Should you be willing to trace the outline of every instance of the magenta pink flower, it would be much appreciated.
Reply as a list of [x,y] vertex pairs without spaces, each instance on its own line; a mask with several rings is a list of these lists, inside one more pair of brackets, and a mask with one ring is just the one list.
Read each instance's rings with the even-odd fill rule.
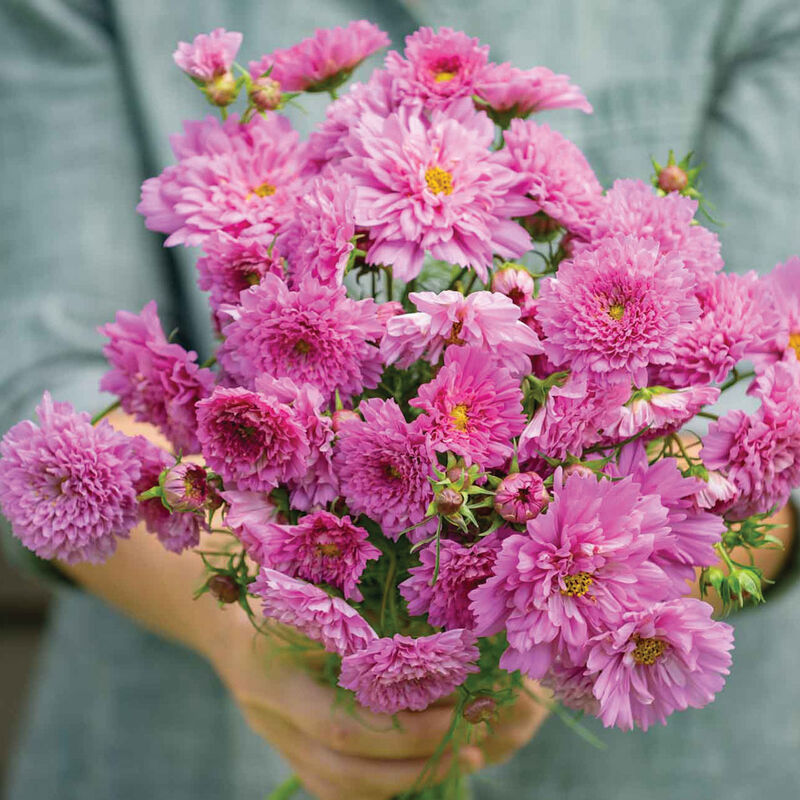
[[310,448],[306,471],[302,476],[288,480],[291,504],[294,509],[306,511],[324,506],[338,496],[338,478],[332,465],[334,431],[332,418],[323,414],[325,400],[319,390],[308,384],[297,385],[289,378],[276,379],[264,374],[255,379],[256,390],[290,406],[304,429]]
[[472,347],[456,347],[446,349],[443,366],[432,381],[419,387],[417,397],[409,401],[409,405],[421,409],[423,413],[417,420],[420,429],[430,435],[435,450],[442,452],[451,452],[463,457],[468,465],[476,462],[486,469],[502,466],[513,454],[512,439],[521,433],[525,425],[519,381],[484,352]]
[[339,685],[354,692],[358,703],[377,713],[393,714],[402,710],[422,711],[436,700],[448,695],[464,682],[468,674],[480,671],[475,663],[480,655],[473,635],[461,628],[418,638],[412,638],[398,634],[391,638],[383,638],[372,641],[363,649],[345,656],[342,662]]
[[[201,519],[191,513],[171,512],[165,507],[160,498],[156,497],[140,502],[138,506],[139,519],[144,523],[148,531],[156,535],[163,546],[171,552],[179,553],[188,548],[193,548],[199,543],[200,535]],[[161,472],[174,464],[175,458],[138,435],[133,441],[133,450],[141,468],[141,474],[135,485],[136,493],[140,494],[158,485]],[[187,466],[193,466],[205,473],[199,466],[181,462]]]
[[320,642],[328,652],[336,653],[343,657],[361,651],[378,637],[363,617],[342,599],[329,596],[320,588],[288,576],[272,569],[262,568],[258,576],[248,589],[252,594],[261,597],[263,601],[262,611],[264,616],[295,629],[312,640]]
[[600,716],[605,726],[630,730],[636,725],[645,730],[656,722],[666,723],[666,717],[675,711],[703,707],[711,702],[724,685],[732,659],[730,653],[733,646],[733,627],[711,619],[711,605],[689,597],[658,604],[646,610],[625,613],[618,628],[599,634],[590,644],[586,671],[596,673],[593,691],[600,704]]
[[593,221],[600,208],[603,197],[603,189],[580,149],[561,134],[545,124],[540,125],[532,121],[512,120],[510,127],[505,133],[505,146],[499,155],[501,162],[524,178],[523,190],[536,204],[538,210],[571,232],[583,237],[588,236]]
[[600,386],[583,375],[573,375],[561,386],[555,386],[550,390],[545,405],[538,409],[520,437],[518,445],[519,458],[522,463],[536,463],[542,454],[552,458],[564,459],[569,454],[580,457],[584,449],[604,441],[604,430],[613,426],[618,419],[623,405],[630,397],[630,384],[626,382]]
[[310,161],[317,170],[322,170],[324,166],[337,164],[345,157],[352,154],[348,148],[349,134],[359,120],[369,115],[384,118],[397,109],[397,103],[392,96],[392,82],[390,76],[383,70],[375,70],[366,83],[353,83],[345,94],[327,106],[325,118],[312,133],[308,142]]
[[675,191],[659,197],[647,183],[634,180],[617,180],[607,194],[593,221],[589,246],[579,242],[574,243],[575,249],[593,248],[597,241],[609,236],[628,235],[655,239],[659,244],[662,254],[677,254],[700,286],[723,268],[718,237],[703,226],[692,224],[698,202]]
[[173,59],[179,68],[194,78],[207,82],[224,74],[229,71],[235,59],[243,38],[242,34],[237,32],[228,32],[223,28],[217,28],[209,34],[200,34],[196,36],[191,44],[181,41],[173,55]]
[[712,510],[724,510],[732,505],[739,493],[735,485],[718,470],[709,470],[707,479],[701,480],[692,499],[697,508]]
[[505,127],[514,116],[524,118],[534,112],[558,108],[575,108],[591,114],[592,107],[578,86],[570,84],[568,75],[556,74],[544,66],[539,66],[526,70],[519,69],[508,63],[489,64],[482,72],[473,92],[480,100],[478,108],[486,108],[491,117],[499,124]]
[[289,406],[271,397],[241,388],[227,388],[217,387],[211,396],[197,404],[198,437],[202,447],[202,452],[209,466],[221,475],[226,482],[231,481],[240,489],[259,491],[271,490],[280,483],[299,477],[305,473],[310,452],[306,431],[294,412]]
[[699,315],[699,305],[693,294],[695,280],[677,256],[662,254],[655,240],[630,237],[605,238],[594,250],[580,253],[571,260],[562,262],[556,278],[543,280],[536,314],[546,336],[544,344],[546,354],[556,364],[568,364],[574,371],[587,371],[604,378],[630,378],[640,386],[647,385],[647,367],[651,364],[669,364],[676,361],[675,346],[685,327]]
[[511,217],[524,216],[537,208],[520,190],[521,178],[502,164],[499,156],[490,151],[495,128],[485,114],[476,113],[466,99],[446,112],[435,111],[428,117],[419,108],[404,106],[386,118],[367,115],[354,127],[349,146],[354,155],[341,162],[356,182],[355,222],[369,231],[370,243],[367,255],[368,263],[392,265],[395,277],[407,281],[419,274],[425,252],[450,263],[474,268],[485,281],[494,255],[512,259],[529,249],[529,236]]
[[342,591],[346,599],[363,600],[357,585],[368,560],[378,559],[380,550],[368,542],[368,531],[352,523],[349,516],[339,517],[326,511],[316,511],[300,518],[296,525],[271,524],[264,530],[262,554],[266,557],[262,564],[293,577],[298,577],[314,583],[326,583]]
[[209,302],[219,325],[223,324],[227,317],[218,313],[224,305],[238,305],[241,292],[259,283],[266,274],[283,275],[284,269],[283,262],[273,250],[272,245],[274,238],[268,226],[255,226],[244,231],[237,237],[221,231],[215,231],[205,239],[203,247],[205,256],[197,260],[198,284],[201,289],[210,292]]
[[693,385],[677,390],[661,386],[656,386],[635,390],[626,404],[619,409],[619,418],[605,428],[605,434],[609,437],[624,440],[648,428],[644,438],[652,438],[678,431],[706,405],[714,404],[718,399],[721,392],[718,388],[706,385]]
[[413,615],[427,615],[429,624],[439,627],[472,629],[476,625],[470,606],[469,593],[490,577],[497,553],[505,532],[494,532],[471,545],[464,544],[448,539],[442,539],[439,544],[439,563],[437,579],[433,580],[437,559],[435,543],[430,543],[419,551],[420,565],[409,569],[410,577],[399,585],[400,592],[407,602],[409,613]]
[[197,452],[195,404],[210,393],[214,384],[214,375],[209,369],[198,367],[195,353],[166,340],[159,320],[155,301],[151,301],[137,314],[125,311],[118,311],[115,322],[100,327],[98,331],[110,339],[102,351],[113,368],[101,378],[100,389],[118,395],[123,409],[138,420],[157,425],[177,449],[186,452]]
[[780,326],[780,331],[776,345],[776,350],[779,357],[800,359],[800,257],[794,255],[784,263],[776,265],[772,272],[762,278],[772,294],[774,306],[773,312]]
[[659,371],[658,379],[676,386],[684,386],[724,381],[731,369],[741,360],[769,360],[769,354],[775,350],[775,343],[780,338],[781,320],[775,313],[773,294],[754,272],[745,274],[723,273],[714,275],[703,284],[697,294],[700,303],[701,315],[682,331],[674,347],[675,359]]
[[655,495],[643,496],[637,483],[630,478],[615,482],[574,474],[562,483],[562,476],[557,471],[553,499],[547,512],[528,522],[526,535],[516,534],[505,539],[494,567],[492,578],[471,593],[472,609],[477,621],[476,634],[486,637],[505,628],[509,645],[499,664],[507,670],[519,669],[536,679],[544,676],[558,654],[565,651],[576,662],[593,634],[614,626],[624,611],[665,598],[670,588],[669,577],[650,560],[656,540],[667,533],[667,512]]
[[519,524],[524,524],[540,514],[550,500],[549,495],[540,476],[535,472],[516,472],[505,476],[495,491],[494,502],[494,509],[506,521]]
[[324,287],[311,278],[305,279],[294,292],[277,276],[267,274],[261,283],[240,295],[240,306],[231,313],[233,319],[224,328],[225,341],[218,353],[220,363],[231,378],[246,387],[253,388],[257,377],[263,374],[290,378],[299,383],[307,383],[317,388],[328,401],[338,388],[343,395],[355,395],[378,384],[382,368],[380,353],[375,343],[381,339],[382,327],[376,316],[376,306],[371,298],[358,301],[347,298],[344,287]]
[[351,177],[346,174],[319,176],[313,180],[308,189],[297,201],[293,220],[288,226],[285,234],[279,238],[277,249],[288,260],[290,277],[295,287],[307,277],[312,277],[324,285],[341,285],[351,252],[355,247],[353,240],[356,232],[354,222],[354,187]]
[[405,39],[404,59],[397,51],[390,51],[386,58],[386,70],[393,80],[397,96],[406,102],[420,101],[430,108],[446,106],[455,99],[471,97],[487,69],[489,47],[480,45],[479,40],[445,27],[440,28],[438,32],[428,27],[422,27]]
[[212,493],[208,480],[206,469],[199,464],[187,461],[181,461],[171,465],[164,477],[163,483],[164,499],[167,504],[172,510],[180,512],[190,512],[199,511],[204,508]]
[[[428,437],[414,425],[407,423],[396,401],[376,399],[364,400],[359,408],[364,420],[348,419],[341,421],[334,457],[334,465],[340,481],[340,490],[351,512],[368,516],[378,524],[387,536],[396,539],[404,529],[422,523],[434,494],[429,479],[433,474],[434,454]],[[417,530],[424,532],[436,526],[434,519]]]
[[760,409],[749,416],[740,410],[733,410],[717,421],[711,423],[700,454],[704,464],[711,470],[719,470],[731,481],[738,491],[736,502],[728,512],[728,516],[739,519],[785,505],[793,488],[800,486],[800,399],[800,361],[789,360],[769,366],[756,381],[754,393],[761,401]]
[[689,585],[695,578],[694,568],[711,566],[719,560],[713,545],[719,543],[726,527],[720,517],[696,507],[695,496],[701,486],[701,479],[683,476],[675,459],[665,457],[649,465],[646,449],[638,441],[623,447],[617,464],[611,463],[605,470],[612,476],[631,476],[639,483],[642,494],[654,495],[667,510],[669,531],[656,539],[651,560],[663,569],[673,582],[675,596],[686,594]]
[[491,284],[491,292],[499,293],[511,299],[514,304],[523,309],[534,299],[535,285],[533,277],[529,271],[521,265],[509,263],[494,273]]
[[445,347],[449,345],[466,345],[484,350],[515,374],[524,375],[530,372],[530,356],[542,352],[542,346],[533,330],[520,321],[520,309],[508,298],[498,293],[479,291],[465,297],[460,292],[448,290],[437,294],[432,292],[411,292],[408,297],[420,311],[396,316],[387,321],[386,333],[381,342],[381,352],[386,363],[396,363],[403,369],[421,357],[435,364],[439,360]]
[[26,420],[13,425],[0,442],[0,508],[11,524],[14,535],[30,550],[45,559],[57,558],[68,563],[105,561],[115,551],[118,538],[127,538],[136,523],[136,482],[141,474],[132,439],[118,432],[105,420],[92,427],[88,413],[76,413],[71,404],[54,402],[46,391],[37,409],[39,424]]
[[273,522],[280,521],[278,509],[268,492],[226,490],[220,494],[226,505],[224,523],[232,530],[242,543],[248,555],[259,564],[264,565],[267,560],[267,548],[268,536]]
[[352,21],[346,28],[317,29],[312,37],[307,38],[287,49],[278,50],[249,65],[251,76],[255,79],[269,70],[269,77],[278,82],[284,92],[312,92],[331,91],[346,81],[355,68],[370,55],[391,43],[388,36],[375,25],[365,20]]
[[185,134],[171,137],[172,147],[178,161],[159,175],[144,182],[138,212],[144,216],[147,229],[169,234],[165,245],[203,245],[210,233],[220,230],[237,235],[247,227],[262,224],[274,235],[290,218],[294,199],[303,192],[306,151],[287,118],[281,115],[256,116],[244,126],[234,113],[223,124],[211,116],[200,122],[188,122],[184,124]]

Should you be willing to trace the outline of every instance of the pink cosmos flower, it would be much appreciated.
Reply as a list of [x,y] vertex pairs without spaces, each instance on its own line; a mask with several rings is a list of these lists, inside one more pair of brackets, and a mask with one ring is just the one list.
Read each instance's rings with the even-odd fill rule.
[[576,662],[592,635],[615,625],[624,611],[665,598],[670,588],[669,577],[649,559],[657,538],[667,533],[667,512],[655,495],[642,496],[639,485],[630,478],[615,482],[574,474],[565,481],[557,470],[554,485],[554,498],[546,512],[527,523],[527,535],[512,535],[504,540],[490,579],[471,593],[471,607],[476,618],[476,633],[481,636],[492,635],[505,628],[509,645],[499,665],[507,670],[519,669],[536,679],[544,676],[558,654],[565,651]]
[[293,627],[312,640],[320,642],[328,652],[336,653],[343,657],[361,651],[378,637],[363,617],[342,599],[329,596],[320,588],[288,576],[272,569],[263,568],[248,590],[254,595],[263,598],[262,612],[265,616],[285,625]]
[[426,250],[438,259],[475,269],[481,279],[485,281],[495,253],[506,259],[519,256],[529,248],[530,240],[526,232],[510,218],[533,213],[537,207],[521,193],[521,177],[501,164],[500,156],[490,151],[495,128],[485,114],[475,112],[467,99],[446,112],[435,111],[428,117],[419,108],[404,106],[385,118],[366,114],[351,132],[349,147],[354,154],[341,163],[356,182],[355,224],[368,229],[371,242],[367,254],[368,263],[392,265],[395,277],[406,282],[419,274]]
[[391,43],[388,36],[375,25],[365,20],[352,21],[345,29],[338,26],[331,29],[317,29],[312,37],[307,38],[287,49],[278,50],[249,65],[251,76],[255,79],[269,70],[269,77],[278,82],[284,92],[317,92],[333,90],[347,80],[354,69],[373,53]]
[[780,324],[780,331],[776,345],[777,357],[800,359],[800,257],[794,255],[784,263],[776,265],[772,272],[761,278],[773,295],[773,313]]
[[730,412],[717,421],[711,423],[700,454],[704,464],[711,470],[719,470],[731,481],[738,491],[736,502],[727,512],[729,517],[742,519],[752,514],[765,512],[785,504],[793,488],[800,486],[800,408],[797,401],[800,396],[800,361],[789,360],[771,365],[756,379],[754,393],[761,401],[761,406],[753,415],[748,415],[737,409]]
[[682,331],[674,347],[675,359],[659,371],[659,379],[672,385],[683,386],[724,381],[731,369],[744,359],[765,361],[780,337],[781,321],[775,312],[773,295],[753,271],[743,275],[732,273],[715,274],[703,284],[697,294],[700,303],[701,315]]
[[526,70],[519,69],[507,63],[489,64],[481,73],[473,92],[480,100],[478,107],[486,107],[491,117],[499,124],[505,127],[513,116],[524,118],[534,112],[558,108],[575,108],[590,114],[593,109],[578,86],[570,84],[568,75],[556,74],[544,66],[539,66]]
[[319,176],[313,180],[308,189],[297,201],[293,220],[279,239],[277,249],[288,261],[291,280],[295,286],[308,277],[312,277],[324,285],[341,285],[351,252],[355,247],[353,240],[356,232],[354,222],[354,187],[351,177],[345,173],[334,176],[329,175]]
[[622,406],[630,397],[630,383],[624,382],[601,386],[584,375],[572,374],[562,386],[555,386],[550,390],[545,405],[538,409],[520,437],[518,445],[518,452],[521,463],[536,463],[542,454],[552,458],[564,459],[569,454],[580,456],[585,448],[593,446],[605,440],[617,441],[604,436],[605,429],[613,426],[619,417]]
[[557,701],[568,708],[594,716],[599,716],[600,706],[593,693],[595,680],[593,676],[586,675],[585,663],[573,664],[567,659],[556,659],[547,673],[541,680],[541,685],[553,691]]
[[[147,529],[156,536],[164,547],[171,552],[179,553],[186,549],[195,547],[199,543],[201,519],[191,513],[176,512],[172,513],[165,507],[160,498],[152,498],[139,503],[138,508],[139,519],[144,522]],[[140,436],[136,436],[132,444],[135,455],[141,466],[141,474],[134,486],[137,494],[147,491],[158,484],[161,472],[174,464],[175,458]]]
[[225,511],[225,523],[241,541],[247,553],[253,560],[262,565],[267,562],[267,542],[272,523],[283,520],[269,492],[226,490],[220,494],[226,504]]
[[363,649],[344,657],[338,685],[354,692],[359,703],[377,713],[393,714],[402,710],[422,711],[436,700],[448,695],[464,681],[468,674],[479,671],[475,663],[480,655],[473,635],[461,628],[418,638],[412,638],[398,634],[391,638],[375,639]]
[[596,673],[593,691],[600,704],[600,717],[606,727],[615,726],[628,731],[636,725],[645,730],[656,722],[666,723],[666,717],[675,711],[690,707],[701,708],[711,702],[724,685],[732,659],[730,653],[733,646],[733,627],[711,619],[711,605],[696,599],[682,598],[658,604],[648,609],[625,613],[618,628],[599,634],[589,645],[587,672]]
[[578,241],[574,243],[576,250],[595,246],[596,242],[608,236],[629,235],[655,239],[659,244],[662,254],[677,254],[700,286],[723,268],[718,237],[703,226],[692,224],[697,207],[697,201],[673,191],[664,196],[657,195],[651,187],[642,181],[630,180],[617,180],[605,197],[593,222],[589,246]]
[[209,34],[200,34],[196,36],[191,44],[181,41],[173,54],[173,58],[177,66],[192,77],[207,82],[224,74],[229,71],[235,59],[243,38],[242,34],[238,32],[228,32],[223,28],[217,28]]
[[536,472],[515,472],[504,477],[495,491],[494,501],[494,509],[506,521],[522,525],[540,514],[550,500],[542,479]]
[[256,116],[245,125],[240,125],[237,114],[232,114],[225,123],[210,116],[200,122],[185,122],[183,135],[175,135],[170,139],[178,163],[166,168],[161,174],[144,182],[138,212],[143,215],[148,229],[168,234],[166,245],[202,246],[210,233],[219,229],[235,235],[248,227],[263,223],[274,236],[290,218],[294,198],[302,193],[307,165],[305,148],[287,118],[281,115]]
[[231,311],[232,320],[224,327],[225,341],[217,354],[219,361],[230,377],[245,387],[254,388],[256,378],[264,373],[277,377],[291,377],[295,382],[314,385],[328,401],[338,388],[343,395],[356,395],[377,385],[382,369],[380,352],[373,343],[380,340],[383,329],[376,316],[376,306],[371,298],[358,301],[347,298],[344,287],[326,287],[311,278],[304,279],[294,292],[276,275],[266,275],[260,284],[241,294],[239,306]]
[[417,397],[409,401],[409,405],[421,409],[423,413],[417,420],[419,429],[429,434],[435,451],[454,453],[463,457],[467,465],[477,463],[487,469],[502,466],[513,454],[512,439],[521,433],[526,421],[522,409],[522,393],[518,381],[505,369],[499,366],[481,350],[471,347],[456,347],[446,349],[443,366],[432,381],[419,387]]
[[471,97],[487,69],[489,47],[480,45],[479,40],[445,27],[440,28],[438,32],[428,27],[422,27],[405,39],[404,58],[394,50],[387,54],[385,68],[393,80],[398,97],[405,102],[421,101],[429,108],[437,108],[449,105],[454,99]]
[[366,83],[353,83],[345,94],[327,106],[325,119],[316,128],[308,138],[309,162],[320,172],[325,165],[336,165],[345,157],[352,154],[348,148],[348,135],[359,120],[368,115],[384,118],[397,109],[396,99],[392,95],[392,79],[384,70],[375,70]]
[[14,535],[30,550],[45,559],[57,558],[68,563],[105,561],[115,551],[118,538],[127,538],[137,519],[136,488],[140,467],[131,439],[118,432],[105,420],[92,427],[88,413],[77,413],[69,403],[54,402],[46,391],[37,409],[39,424],[26,420],[13,425],[0,442],[0,508],[11,524]]
[[700,479],[682,475],[676,459],[664,458],[650,465],[645,447],[638,441],[623,447],[617,464],[612,463],[605,469],[608,474],[619,477],[629,475],[639,484],[642,494],[654,495],[668,511],[667,521],[670,531],[655,540],[651,560],[663,569],[672,581],[675,596],[686,594],[688,585],[695,580],[695,567],[711,566],[719,560],[714,548],[725,531],[725,525],[719,516],[697,508],[694,498],[701,485]]
[[408,297],[420,311],[396,316],[387,321],[386,333],[381,342],[381,352],[386,363],[396,363],[403,369],[422,357],[434,364],[439,360],[445,347],[449,345],[465,345],[484,350],[516,375],[527,375],[530,371],[530,356],[541,353],[542,347],[534,331],[520,320],[520,310],[510,298],[495,292],[478,291],[465,297],[460,292],[449,290],[436,294],[432,292],[411,292]]
[[198,437],[202,447],[202,452],[209,466],[226,480],[236,484],[236,488],[263,491],[271,490],[280,483],[299,477],[305,473],[310,452],[306,431],[294,412],[289,406],[265,395],[241,388],[229,388],[217,387],[211,396],[197,404]]
[[190,512],[199,511],[205,508],[207,502],[212,499],[214,490],[209,484],[206,469],[201,465],[186,461],[171,464],[165,475],[163,482],[164,500],[173,511],[184,512]]
[[296,525],[269,524],[264,531],[262,555],[266,556],[262,564],[288,575],[301,578],[316,584],[326,583],[341,590],[346,599],[363,600],[357,584],[368,560],[378,559],[380,550],[368,542],[368,531],[352,523],[349,516],[339,517],[326,511],[316,511],[301,517]]
[[413,615],[426,615],[430,624],[437,627],[473,629],[476,623],[469,605],[469,593],[489,578],[503,537],[507,532],[498,531],[478,540],[472,545],[462,544],[450,539],[442,539],[439,544],[438,571],[437,579],[433,581],[437,558],[436,543],[430,543],[419,551],[420,565],[409,569],[410,577],[399,585],[400,592],[407,602],[409,613]]
[[537,316],[546,336],[544,344],[546,355],[557,364],[568,363],[573,371],[587,371],[604,379],[629,377],[640,386],[647,385],[649,364],[669,364],[676,361],[675,346],[685,327],[699,315],[699,305],[693,294],[695,280],[677,256],[662,253],[656,240],[621,236],[604,240],[593,250],[584,252],[561,264],[556,278],[546,279],[542,283]]
[[215,378],[211,370],[197,366],[197,354],[167,340],[159,320],[155,301],[151,301],[137,314],[125,311],[118,311],[115,322],[100,327],[99,331],[110,340],[102,349],[112,368],[101,380],[100,389],[119,396],[123,410],[135,416],[137,420],[157,425],[178,451],[197,452],[199,446],[196,434],[195,404],[211,392]]
[[648,428],[644,438],[652,438],[678,431],[706,405],[714,404],[719,399],[720,389],[705,385],[692,385],[684,388],[675,390],[660,386],[655,386],[635,390],[626,404],[619,409],[619,417],[614,423],[607,426],[605,432],[608,436],[624,440]]
[[709,470],[707,480],[701,480],[697,490],[692,498],[697,508],[712,510],[729,508],[738,495],[738,491],[735,485],[718,470]]
[[540,125],[532,121],[512,120],[510,127],[505,133],[505,146],[498,156],[504,164],[524,177],[524,191],[537,205],[537,209],[571,232],[583,237],[588,236],[594,219],[600,208],[603,197],[603,189],[582,152],[576,145],[544,123]]
[[[429,479],[433,474],[434,454],[428,437],[414,425],[407,423],[396,401],[377,399],[364,400],[359,408],[364,420],[346,419],[340,423],[334,458],[335,470],[339,477],[341,493],[353,514],[365,514],[379,524],[386,535],[396,540],[405,528],[419,524],[425,519],[427,509],[434,496]],[[426,532],[436,525],[435,519],[417,529],[421,533]]]
[[266,274],[284,275],[283,260],[274,253],[272,245],[275,237],[271,234],[269,226],[255,226],[245,230],[238,238],[222,231],[212,232],[204,242],[203,249],[205,255],[197,260],[198,284],[202,290],[210,292],[209,303],[219,326],[226,318],[218,313],[223,306],[238,304],[241,292],[259,283]]
[[508,297],[516,305],[522,309],[534,298],[535,290],[535,283],[532,275],[527,269],[520,265],[509,263],[494,273],[491,284],[491,291]]
[[276,398],[280,402],[289,405],[305,431],[310,448],[306,471],[303,475],[288,481],[291,505],[294,509],[305,511],[324,506],[338,496],[338,479],[332,464],[334,431],[331,417],[323,415],[325,400],[319,390],[308,384],[297,385],[289,378],[276,379],[266,374],[255,379],[255,389],[267,396]]

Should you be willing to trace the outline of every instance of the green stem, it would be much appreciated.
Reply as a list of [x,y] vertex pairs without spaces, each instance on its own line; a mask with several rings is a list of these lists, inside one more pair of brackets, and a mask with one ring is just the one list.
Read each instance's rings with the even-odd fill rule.
[[720,392],[723,392],[730,388],[741,381],[755,376],[755,372],[752,371],[740,374],[735,367],[728,381],[723,384],[720,388]]
[[223,105],[220,109],[221,116],[223,121],[227,120],[228,114],[227,110]]
[[217,358],[216,354],[213,354],[201,364],[201,368],[209,368],[214,366],[217,362]]
[[473,273],[467,286],[464,292],[464,295],[468,295],[470,292],[477,278],[477,272],[473,272]]
[[448,286],[448,290],[453,290],[457,284],[466,273],[469,267],[462,267],[458,274],[453,278]]
[[390,593],[394,587],[393,585],[396,572],[397,560],[394,551],[390,549],[387,553],[390,560],[389,567],[387,573],[381,605],[379,621],[381,631],[384,631],[384,623],[387,605]]
[[714,421],[719,420],[719,415],[709,412],[703,411],[699,411],[695,414],[697,416],[709,419]]
[[102,419],[115,410],[120,407],[121,403],[121,399],[118,399],[112,403],[93,417],[91,419],[91,424],[94,425],[98,424]]
[[393,298],[393,283],[392,268],[388,265],[385,269],[387,288],[387,302],[391,302]]
[[287,779],[268,795],[267,800],[289,800],[296,792],[302,788],[302,784],[296,775],[292,775]]

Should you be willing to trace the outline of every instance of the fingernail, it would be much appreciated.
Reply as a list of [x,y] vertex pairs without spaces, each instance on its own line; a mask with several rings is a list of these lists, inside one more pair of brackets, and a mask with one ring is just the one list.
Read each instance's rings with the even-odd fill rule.
[[464,769],[471,772],[481,769],[485,764],[485,759],[483,753],[478,747],[466,746],[459,749],[459,759]]

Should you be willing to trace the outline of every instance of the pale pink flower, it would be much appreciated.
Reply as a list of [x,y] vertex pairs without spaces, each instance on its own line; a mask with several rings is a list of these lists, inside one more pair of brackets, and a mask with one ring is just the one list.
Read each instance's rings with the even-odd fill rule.
[[200,34],[196,36],[191,44],[181,41],[173,55],[174,60],[177,66],[192,77],[205,82],[210,81],[226,73],[231,67],[235,59],[243,38],[242,34],[238,32],[229,32],[222,28],[217,28],[209,34]]

